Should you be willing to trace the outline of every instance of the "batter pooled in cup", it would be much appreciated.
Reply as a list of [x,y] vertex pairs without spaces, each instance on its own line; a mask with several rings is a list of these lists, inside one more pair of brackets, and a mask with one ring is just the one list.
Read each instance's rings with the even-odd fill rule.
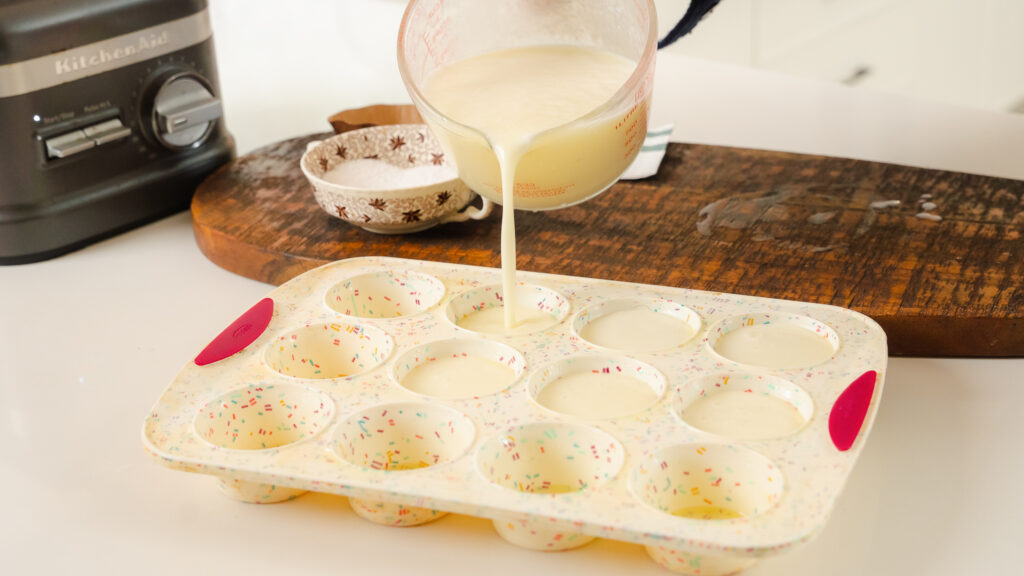
[[446,358],[439,358],[416,367],[402,379],[402,385],[408,389],[418,393],[434,397],[451,399],[477,397],[495,393],[509,386],[516,379],[516,373],[509,367],[493,360],[476,356],[466,355]]
[[609,348],[638,353],[656,352],[680,346],[690,340],[695,335],[695,330],[680,318],[640,307],[615,311],[592,320],[581,330],[580,335],[589,342]]
[[791,369],[817,365],[829,359],[835,351],[833,344],[823,336],[798,325],[783,323],[772,323],[741,327],[724,334],[715,345],[716,352],[729,359],[740,363],[778,369]]
[[773,438],[791,433],[801,428],[806,423],[806,419],[795,406],[783,400],[767,394],[756,394],[740,390],[717,390],[700,398],[686,409],[684,416],[686,422],[699,429],[710,433],[751,440]]
[[644,381],[627,375],[595,372],[580,372],[564,376],[546,385],[537,395],[537,403],[553,411],[584,418],[603,419],[631,415],[648,407],[657,400],[658,394]]
[[517,307],[514,311],[516,322],[511,328],[506,321],[508,312],[511,308],[508,304],[510,298],[505,296],[505,305],[484,309],[468,315],[458,323],[459,327],[476,332],[509,336],[524,334],[547,328],[558,322],[557,318],[544,311],[522,306]]
[[[449,132],[436,131],[458,158],[460,177],[473,189],[501,190],[503,211],[501,244],[505,325],[510,331],[517,323],[514,301],[515,257],[514,209],[518,201],[526,209],[551,208],[580,201],[616,181],[637,149],[607,146],[607,141],[623,139],[615,118],[580,123],[556,131],[546,132],[579,119],[608,101],[625,84],[636,67],[636,62],[610,52],[575,46],[534,46],[489,53],[459,61],[435,72],[424,85],[424,96],[446,117],[482,132],[487,142],[468,136],[464,139]],[[570,157],[576,163],[581,150],[594,152],[582,155],[586,180],[567,185],[580,191],[576,196],[561,183],[560,172]],[[495,157],[499,166],[500,182],[492,180]],[[560,199],[554,204],[544,199],[554,195]]]

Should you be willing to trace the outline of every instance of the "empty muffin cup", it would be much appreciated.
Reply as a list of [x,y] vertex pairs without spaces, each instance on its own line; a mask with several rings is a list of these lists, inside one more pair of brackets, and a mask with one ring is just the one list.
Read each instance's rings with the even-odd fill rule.
[[[640,501],[660,512],[678,517],[680,522],[739,522],[769,510],[780,500],[785,482],[779,469],[767,458],[749,449],[725,444],[685,444],[659,450],[634,469],[630,476],[630,490]],[[675,572],[708,576],[734,573],[752,564],[754,559],[741,557],[733,558],[660,546],[648,546],[647,551],[659,564]]]
[[530,376],[527,389],[531,399],[539,405],[553,412],[585,419],[608,419],[630,416],[643,411],[656,403],[666,390],[667,382],[663,374],[648,364],[627,357],[609,357],[596,355],[565,358],[540,368]]
[[702,323],[699,315],[694,311],[678,303],[662,299],[625,299],[604,302],[590,306],[581,312],[573,322],[573,329],[576,335],[592,345],[613,350],[635,353],[653,353],[677,348],[686,344],[700,331]]
[[551,328],[561,323],[569,313],[570,304],[568,299],[554,290],[538,285],[519,283],[515,289],[515,313],[516,325],[511,328],[506,327],[504,319],[504,300],[501,285],[494,285],[478,288],[456,295],[447,305],[446,318],[458,328],[476,333],[512,336],[532,333]]
[[400,272],[385,270],[379,272],[364,274],[347,279],[331,287],[325,295],[325,304],[339,314],[362,318],[392,318],[413,315],[423,312],[439,303],[445,294],[445,286],[437,277],[417,272]]
[[[571,498],[577,493],[603,485],[616,476],[624,462],[625,452],[621,444],[609,435],[595,428],[565,423],[534,423],[513,428],[484,442],[477,453],[477,468],[485,479],[498,486],[511,490],[533,494],[537,497]],[[499,535],[515,545],[534,550],[559,551],[581,546],[593,540],[591,536],[565,529],[543,519],[496,519],[492,522]]]
[[268,345],[264,355],[265,362],[273,371],[286,376],[303,379],[331,379],[348,377],[368,371],[383,363],[393,351],[394,343],[391,337],[383,331],[373,326],[335,322],[307,325],[279,336]]
[[193,422],[193,428],[196,434],[205,441],[220,448],[234,450],[266,450],[288,446],[316,435],[330,422],[334,408],[332,400],[325,393],[305,387],[285,384],[281,385],[252,385],[232,390],[210,401],[200,409]]
[[[395,403],[366,409],[350,416],[340,424],[334,434],[333,447],[337,455],[350,464],[378,471],[383,475],[425,468],[449,462],[460,457],[468,450],[475,436],[475,428],[471,420],[460,412],[443,406],[415,403]],[[350,503],[357,514],[372,522],[393,526],[413,526],[442,517],[444,513],[436,510],[385,502],[379,500],[350,498]]]
[[762,440],[785,436],[794,433],[803,428],[813,415],[813,401],[804,389],[784,379],[770,375],[741,372],[711,374],[688,382],[678,392],[673,408],[679,418],[696,429],[723,437],[745,440]]
[[791,369],[811,367],[826,362],[839,350],[840,340],[834,330],[825,324],[807,316],[766,313],[730,317],[710,329],[707,341],[710,348],[722,358],[740,364],[775,369]]
[[[330,423],[335,407],[330,397],[319,391],[295,385],[251,385],[232,390],[210,401],[201,408],[193,421],[193,431],[202,440],[221,449],[245,451],[271,450],[290,446],[316,435]],[[218,478],[219,487],[223,493],[237,500],[254,503],[273,503],[289,500],[303,494],[305,490],[230,478]]]
[[482,340],[450,339],[423,344],[405,352],[394,363],[394,379],[402,387],[414,393],[434,398],[447,399],[479,398],[505,390],[520,378],[525,370],[526,362],[522,354],[507,345],[496,342]]

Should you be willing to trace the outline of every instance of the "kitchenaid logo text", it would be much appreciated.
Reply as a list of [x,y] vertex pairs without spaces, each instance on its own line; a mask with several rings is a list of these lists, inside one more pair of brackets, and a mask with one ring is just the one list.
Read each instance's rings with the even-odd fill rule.
[[132,42],[112,49],[106,49],[102,48],[90,55],[84,55],[64,57],[55,61],[55,71],[58,76],[65,74],[84,70],[138,55],[161,47],[169,44],[170,38],[167,30],[160,33],[152,33],[145,36],[141,36]]

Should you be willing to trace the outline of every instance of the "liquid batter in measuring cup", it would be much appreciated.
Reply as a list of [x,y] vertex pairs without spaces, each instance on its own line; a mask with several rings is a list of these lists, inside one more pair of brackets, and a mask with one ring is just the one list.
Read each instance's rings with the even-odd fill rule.
[[[543,196],[545,183],[558,181],[558,172],[564,165],[558,151],[586,148],[589,142],[616,137],[613,117],[600,122],[583,123],[538,141],[538,135],[581,118],[610,99],[632,74],[636,63],[614,53],[575,46],[535,46],[485,54],[455,63],[439,70],[427,80],[423,92],[427,99],[445,116],[482,132],[490,143],[500,166],[503,215],[501,243],[505,326],[510,330],[516,326],[513,288],[515,280],[514,192]],[[607,183],[618,178],[617,164],[609,164],[608,158],[597,155],[585,157],[585,171],[594,182]],[[528,153],[535,156],[532,173],[526,178],[532,187],[517,186],[517,168]],[[462,172],[464,181],[476,172],[470,164]]]
[[656,40],[656,22],[652,3],[616,0],[537,2],[486,2],[463,0],[413,0],[406,11],[399,37],[399,64],[410,95],[446,150],[455,156],[460,176],[476,192],[504,206],[501,243],[505,326],[510,330],[516,327],[514,298],[515,260],[514,209],[545,210],[576,204],[610,187],[634,159],[645,136]]

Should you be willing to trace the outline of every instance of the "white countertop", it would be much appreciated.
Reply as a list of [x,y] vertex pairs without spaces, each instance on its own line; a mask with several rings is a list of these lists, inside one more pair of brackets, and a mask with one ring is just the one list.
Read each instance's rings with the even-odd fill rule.
[[[5,574],[463,574],[664,574],[639,547],[605,540],[567,553],[545,554],[518,549],[502,541],[484,520],[454,516],[418,528],[383,528],[358,519],[340,496],[308,495],[293,502],[269,506],[246,505],[221,497],[210,478],[173,471],[152,462],[142,448],[139,430],[149,409],[177,371],[226,325],[272,288],[219,269],[197,251],[187,214],[180,214],[49,262],[0,269],[0,427],[6,434],[0,449],[0,493],[5,495],[0,524],[0,564]],[[875,428],[826,529],[816,540],[788,554],[765,560],[746,573],[752,576],[792,574],[1001,574],[1014,570],[1024,524],[1024,459],[1018,422],[1024,399],[1024,360],[893,358]],[[1024,179],[1024,119],[903,99],[668,55],[660,59],[654,118],[675,120],[677,140],[788,150],[890,161]],[[349,106],[406,99],[389,77],[361,94],[293,92],[287,114],[261,124],[263,102],[280,114],[278,98],[245,88],[246,67],[255,65],[221,50],[220,59],[229,124],[244,151],[282,137],[327,128],[326,115]],[[244,46],[245,34],[225,22],[215,3],[214,22],[218,41]]]

